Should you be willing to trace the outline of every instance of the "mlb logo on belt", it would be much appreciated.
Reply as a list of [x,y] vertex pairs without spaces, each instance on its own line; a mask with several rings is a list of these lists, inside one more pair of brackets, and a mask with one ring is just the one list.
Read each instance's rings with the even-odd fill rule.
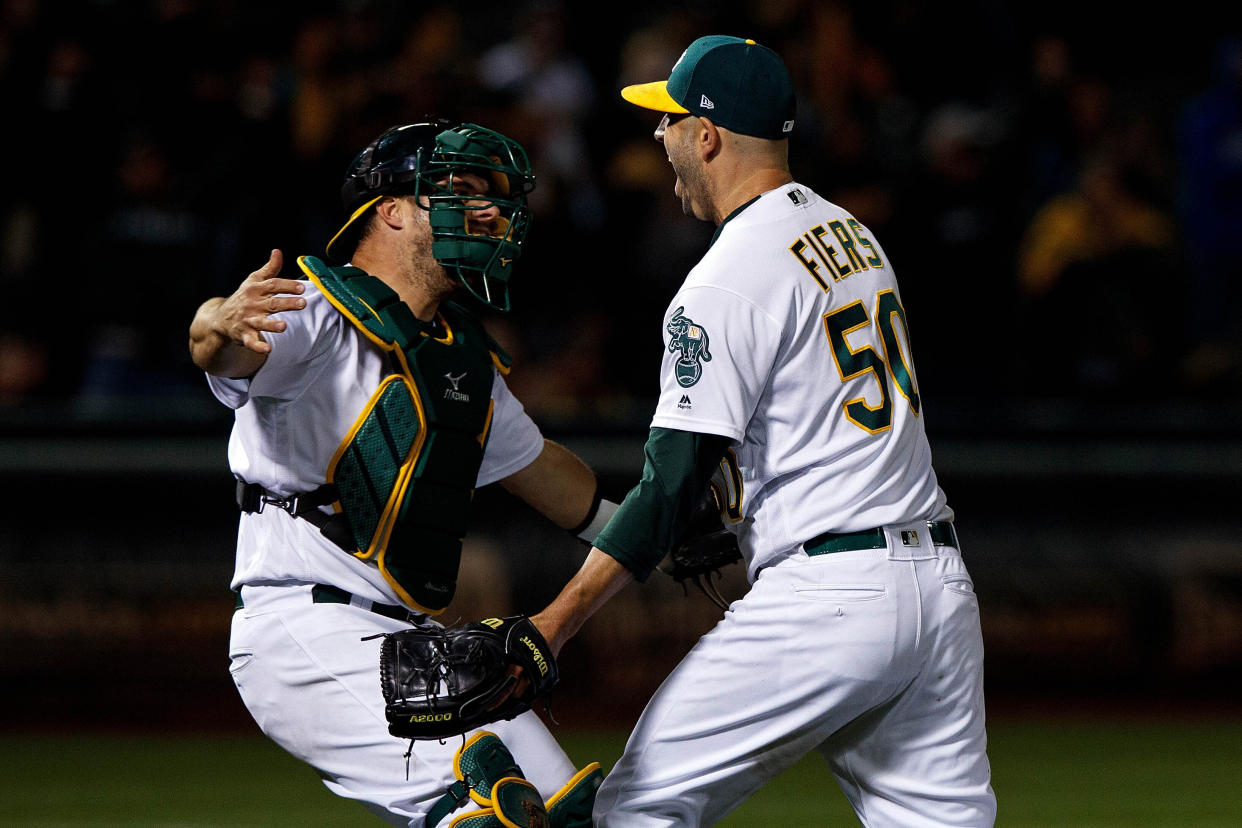
[[916,547],[920,545],[919,535],[917,530],[901,531],[901,537],[903,545],[909,547]]

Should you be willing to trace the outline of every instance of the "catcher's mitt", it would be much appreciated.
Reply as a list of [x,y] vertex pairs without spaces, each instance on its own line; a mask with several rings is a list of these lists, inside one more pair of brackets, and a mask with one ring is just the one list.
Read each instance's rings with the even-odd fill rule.
[[[441,739],[460,734],[494,721],[513,718],[529,709],[535,700],[546,695],[558,681],[558,669],[547,643],[526,616],[495,618],[449,629],[437,626],[418,627],[386,635],[380,650],[380,677],[391,735],[414,739]],[[530,685],[520,694],[512,691],[519,679],[511,667],[520,666]]]
[[736,536],[723,526],[719,492],[714,484],[709,486],[694,512],[686,530],[670,555],[669,564],[661,570],[679,582],[688,595],[687,582],[692,583],[720,608],[727,609],[729,604],[720,594],[712,580],[713,576],[719,577],[721,567],[743,560]]

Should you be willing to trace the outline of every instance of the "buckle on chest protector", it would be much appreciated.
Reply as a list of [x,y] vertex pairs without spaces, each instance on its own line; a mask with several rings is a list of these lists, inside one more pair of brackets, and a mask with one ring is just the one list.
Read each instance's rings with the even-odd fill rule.
[[257,483],[248,483],[238,480],[236,486],[236,499],[239,506],[245,512],[261,514],[267,505],[274,505],[292,515],[297,516],[301,494],[296,494],[286,498],[276,495]]

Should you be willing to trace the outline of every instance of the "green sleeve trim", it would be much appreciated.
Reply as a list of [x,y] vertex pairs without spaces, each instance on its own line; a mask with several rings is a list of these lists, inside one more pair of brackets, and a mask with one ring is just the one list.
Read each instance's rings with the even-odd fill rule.
[[689,522],[695,506],[703,495],[732,439],[725,436],[653,427],[644,450],[645,461],[641,481],[633,488],[593,544],[630,570],[639,581],[644,581],[680,538]]

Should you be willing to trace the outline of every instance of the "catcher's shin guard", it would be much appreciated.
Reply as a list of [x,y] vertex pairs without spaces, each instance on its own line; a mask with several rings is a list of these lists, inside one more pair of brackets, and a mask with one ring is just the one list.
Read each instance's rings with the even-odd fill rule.
[[597,791],[603,781],[603,774],[599,762],[592,762],[577,773],[555,794],[546,803],[550,824],[554,828],[590,828],[592,811]]
[[425,817],[424,828],[434,828],[453,811],[468,802],[479,804],[480,809],[459,814],[449,824],[449,828],[590,828],[592,811],[597,791],[604,778],[599,762],[591,763],[575,774],[545,804],[534,786],[524,778],[523,772],[499,737],[489,731],[479,731],[456,752],[454,759],[454,774],[457,780]]
[[547,828],[551,824],[541,796],[532,784],[528,782],[508,749],[496,735],[487,731],[480,731],[471,737],[456,753],[454,759],[454,774],[457,780],[433,807],[424,820],[424,828],[434,828],[449,814],[470,800],[481,808],[464,813],[454,818],[450,824],[451,828]]
[[507,777],[494,784],[491,794],[491,807],[463,814],[453,819],[449,828],[548,828],[551,824],[540,795],[531,783],[523,779]]

